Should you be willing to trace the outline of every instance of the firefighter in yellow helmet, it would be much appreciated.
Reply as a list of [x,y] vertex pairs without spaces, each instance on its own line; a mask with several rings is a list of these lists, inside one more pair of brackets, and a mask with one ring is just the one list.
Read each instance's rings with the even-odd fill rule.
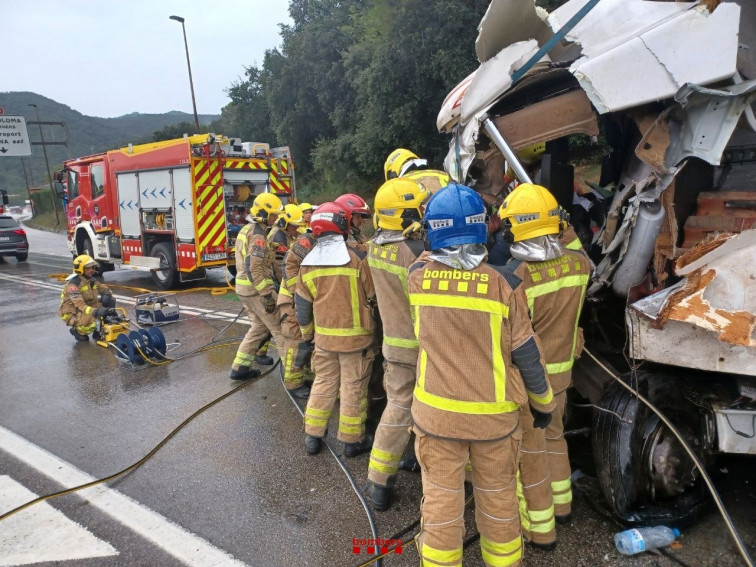
[[578,323],[591,270],[591,263],[583,253],[565,248],[560,242],[560,209],[554,197],[542,186],[525,183],[519,185],[505,200],[499,212],[505,237],[510,244],[511,259],[506,267],[522,281],[521,287],[525,293],[534,328],[543,348],[548,378],[553,391],[556,404],[553,418],[545,430],[534,427],[533,417],[527,412],[521,411],[520,419],[523,430],[518,488],[523,534],[535,546],[549,551],[556,546],[555,521],[567,522],[571,516],[571,473],[563,430],[563,420],[567,389],[571,384],[571,372],[574,360],[582,348],[582,333]]
[[[304,369],[294,365],[298,346],[302,339],[294,308],[293,289],[296,283],[296,276],[301,259],[296,254],[290,255],[291,249],[302,238],[306,238],[306,235],[300,236],[298,230],[305,227],[305,223],[300,206],[291,203],[284,206],[284,212],[279,217],[269,235],[268,240],[274,251],[274,274],[279,286],[277,305],[280,318],[281,332],[284,341],[279,347],[279,353],[284,371],[284,386],[295,398],[306,399],[309,394],[309,386],[304,383]],[[295,273],[293,278],[287,275],[287,262],[291,263],[294,258],[300,259],[296,266],[289,265],[288,273]],[[296,250],[301,250],[301,244]]]
[[238,349],[231,368],[230,378],[236,380],[253,378],[260,375],[260,371],[251,367],[256,361],[256,352],[267,340],[270,333],[273,337],[277,346],[284,345],[276,302],[276,294],[273,267],[273,255],[266,238],[270,228],[284,209],[280,200],[275,194],[263,193],[256,196],[246,219],[248,223],[240,230],[235,244],[236,280],[236,292],[248,315],[251,325]]
[[73,261],[73,273],[68,277],[61,293],[61,301],[59,311],[59,315],[70,329],[70,333],[76,341],[83,342],[88,340],[88,335],[92,332],[94,340],[100,340],[96,326],[96,319],[115,314],[115,302],[107,286],[94,278],[98,263],[88,255],[84,254],[76,257]]
[[[515,490],[520,440],[520,408],[529,404],[539,426],[547,426],[554,404],[552,392],[546,379],[543,358],[529,318],[526,299],[517,279],[508,270],[487,264],[485,244],[487,235],[484,201],[473,189],[453,183],[434,194],[428,202],[424,218],[429,248],[409,269],[408,284],[410,306],[413,310],[419,350],[412,414],[416,436],[416,455],[421,466],[423,490],[421,532],[417,541],[423,565],[461,565],[463,552],[465,464],[470,460],[480,545],[484,563],[489,566],[521,566],[522,542]],[[450,332],[451,320],[463,333]]]
[[368,262],[375,287],[378,306],[383,326],[384,385],[387,397],[387,404],[377,428],[368,468],[369,493],[377,510],[389,508],[391,492],[395,483],[400,461],[410,436],[412,399],[417,358],[417,342],[414,331],[407,291],[407,269],[424,250],[424,243],[419,231],[406,233],[421,221],[423,204],[430,195],[429,191],[419,183],[405,178],[393,178],[384,183],[375,194],[374,221],[377,231],[369,243]]
[[389,154],[384,164],[384,173],[386,181],[398,177],[402,177],[416,181],[420,183],[433,194],[450,183],[451,179],[446,172],[428,168],[427,160],[421,159],[413,152],[407,149],[402,148],[398,148]]
[[306,203],[300,203],[299,206],[302,212],[305,223],[305,227],[308,228],[310,227],[310,220],[314,210],[315,210],[315,206],[310,203],[304,202]]

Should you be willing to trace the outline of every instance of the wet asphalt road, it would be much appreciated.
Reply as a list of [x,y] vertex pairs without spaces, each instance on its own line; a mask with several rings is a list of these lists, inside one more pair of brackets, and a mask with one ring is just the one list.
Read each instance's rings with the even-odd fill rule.
[[[284,391],[277,367],[267,376],[243,388],[194,419],[140,468],[107,485],[243,564],[272,566],[297,565],[357,565],[367,559],[364,547],[359,555],[353,552],[352,540],[372,537],[366,513],[341,470],[327,451],[309,458],[302,447],[301,417]],[[57,316],[61,283],[47,276],[70,271],[70,256],[66,255],[64,236],[30,233],[31,253],[27,264],[6,260],[0,266],[0,426],[96,478],[107,476],[136,462],[197,409],[239,385],[226,378],[236,346],[221,346],[169,364],[134,371],[117,362],[112,351],[90,343],[75,343]],[[668,551],[673,557],[649,554],[624,559],[615,551],[611,535],[620,528],[603,513],[593,480],[585,476],[577,485],[573,525],[558,528],[560,544],[552,554],[527,549],[524,565],[742,565],[720,517],[713,511],[699,524],[683,532],[680,547]],[[117,555],[67,561],[65,565],[177,565],[182,563],[158,541],[154,543],[74,494],[51,500],[49,504],[116,549]],[[183,321],[163,327],[173,358],[211,342],[228,321],[200,316],[207,310],[235,315],[241,307],[234,294],[214,295],[201,291],[178,295]],[[723,461],[717,484],[735,523],[752,554],[756,551],[756,459],[731,456]],[[420,475],[401,471],[396,504],[387,512],[374,514],[379,537],[388,538],[417,519],[420,499]],[[62,489],[62,485],[0,448],[0,472],[39,495]],[[138,272],[118,271],[105,275],[107,284],[152,288],[150,280]],[[366,485],[367,455],[346,461],[359,489]],[[384,560],[386,567],[418,564],[413,545],[405,545],[402,555]],[[465,565],[482,565],[476,541],[465,552]],[[225,332],[223,338],[241,337],[247,326],[235,322]],[[0,565],[20,564],[2,561],[7,546],[0,521]],[[31,542],[46,526],[38,525],[24,536]],[[471,510],[467,510],[468,536],[475,534]],[[214,274],[209,284],[222,288],[223,274]],[[118,296],[132,296],[140,292],[116,287]]]

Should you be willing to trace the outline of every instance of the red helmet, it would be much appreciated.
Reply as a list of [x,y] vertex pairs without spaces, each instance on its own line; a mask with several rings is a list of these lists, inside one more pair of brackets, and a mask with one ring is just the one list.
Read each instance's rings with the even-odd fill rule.
[[365,200],[358,195],[349,193],[339,196],[334,202],[344,207],[346,207],[351,215],[360,214],[369,217],[371,216],[371,210]]
[[351,214],[347,208],[335,202],[328,202],[318,206],[312,215],[310,223],[312,232],[316,237],[326,233],[331,233],[345,235],[348,233]]

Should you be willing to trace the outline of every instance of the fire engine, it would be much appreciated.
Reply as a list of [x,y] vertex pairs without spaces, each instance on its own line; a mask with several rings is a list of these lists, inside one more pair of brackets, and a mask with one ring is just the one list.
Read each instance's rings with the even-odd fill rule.
[[237,233],[255,196],[264,192],[276,193],[285,204],[295,198],[294,166],[288,147],[270,148],[268,144],[247,142],[214,134],[202,134],[170,140],[127,147],[65,161],[63,170],[55,174],[55,189],[65,202],[69,248],[73,255],[88,254],[99,262],[102,273],[117,267],[149,271],[159,289],[169,289],[177,283],[204,279],[207,269],[233,265],[233,247]]

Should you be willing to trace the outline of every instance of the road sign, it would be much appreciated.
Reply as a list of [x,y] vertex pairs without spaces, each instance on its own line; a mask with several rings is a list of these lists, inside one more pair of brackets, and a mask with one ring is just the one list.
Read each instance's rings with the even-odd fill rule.
[[25,119],[23,116],[11,116],[0,113],[0,157],[13,157],[30,156],[32,152]]

